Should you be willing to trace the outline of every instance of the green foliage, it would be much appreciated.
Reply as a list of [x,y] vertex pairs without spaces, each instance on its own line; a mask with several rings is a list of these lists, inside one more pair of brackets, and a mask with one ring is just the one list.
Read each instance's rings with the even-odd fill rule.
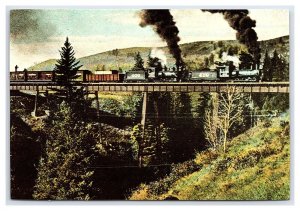
[[237,55],[239,50],[239,47],[236,45],[232,46],[234,45],[229,45],[229,47],[227,49],[227,54],[231,56]]
[[[283,118],[277,118],[272,121],[270,127],[264,128],[260,125],[233,139],[228,148],[228,153],[224,154],[220,154],[215,151],[207,150],[199,153],[194,161],[198,167],[194,170],[182,169],[179,166],[172,170],[168,176],[147,185],[142,185],[132,193],[129,199],[134,200],[161,200],[170,195],[174,196],[181,200],[288,200],[290,193],[290,179],[289,170],[290,166],[289,143],[289,130],[288,117]],[[172,175],[183,170],[177,178],[172,179]],[[193,164],[189,163],[188,166],[192,168]]]
[[64,103],[60,105],[60,110],[56,113],[54,115],[48,127],[48,137],[44,154],[41,159],[38,168],[38,177],[36,181],[35,190],[33,195],[34,199],[43,200],[47,199],[58,200],[87,200],[91,199],[91,193],[93,181],[91,180],[94,171],[90,170],[93,154],[95,137],[92,126],[76,119],[76,115],[68,105]]
[[11,185],[10,183],[11,197],[13,199],[32,199],[33,188],[35,180],[37,176],[37,171],[35,166],[37,165],[40,157],[41,145],[38,139],[37,135],[19,116],[23,114],[18,114],[12,111],[10,121],[10,172],[10,176]]
[[271,59],[272,68],[274,73],[273,72],[273,77],[272,81],[287,81],[289,77],[288,65],[284,58],[280,55],[278,54],[276,50],[275,50]]
[[100,106],[101,110],[120,116],[123,116],[124,114],[119,101],[116,99],[110,98],[106,98],[108,99],[104,99],[100,101]]
[[163,123],[158,126],[151,125],[147,124],[145,129],[142,128],[144,127],[140,124],[135,125],[132,130],[131,137],[131,142],[134,154],[135,161],[141,160],[143,166],[145,166],[153,164],[157,164],[166,163],[169,156],[169,150],[166,145],[169,144],[169,129]]
[[271,56],[270,58],[268,51],[266,51],[264,57],[263,74],[264,78],[263,79],[267,81],[288,81],[289,79],[289,67],[288,63],[285,58],[281,55],[280,56],[275,48],[272,58]]
[[208,68],[209,66],[209,58],[208,57],[204,57],[204,64],[205,68]]
[[214,64],[214,59],[215,57],[213,53],[212,52],[209,56],[209,64],[212,65]]
[[[190,160],[192,161],[188,161],[181,163],[177,164],[173,164],[171,167],[171,173],[166,177],[165,177],[158,181],[150,182],[147,186],[147,195],[148,193],[147,199],[150,200],[160,200],[157,196],[161,195],[166,193],[172,185],[175,182],[179,179],[196,171],[200,170],[202,165],[196,164],[194,161]],[[131,194],[130,200],[144,200],[137,194],[136,194],[138,191],[144,187],[144,185],[143,184],[138,187],[138,188],[132,196]]]
[[241,62],[239,68],[242,69],[252,69],[253,61],[253,56],[252,58],[251,54],[247,53],[243,51],[242,51],[239,56],[240,62]]
[[141,56],[140,52],[136,53],[136,54],[134,58],[135,62],[133,69],[134,70],[144,70],[144,62]]
[[271,60],[269,56],[268,51],[265,52],[265,53],[263,65],[263,80],[266,81],[272,81],[272,77],[273,71],[271,63]]
[[220,60],[223,56],[224,49],[223,51],[222,47],[219,51],[218,56],[218,57]]
[[132,118],[134,122],[138,121],[140,117],[141,107],[142,101],[142,97],[141,93],[132,93],[132,94],[118,98],[119,97],[112,97],[117,95],[113,95],[109,97],[102,97],[99,102],[101,110],[115,115],[120,116],[128,117]]
[[264,103],[262,109],[266,111],[274,111],[283,112],[289,109],[289,95],[285,94],[267,94],[265,98],[264,99]]
[[224,42],[222,41],[218,41],[217,44],[218,47],[221,48],[224,46]]

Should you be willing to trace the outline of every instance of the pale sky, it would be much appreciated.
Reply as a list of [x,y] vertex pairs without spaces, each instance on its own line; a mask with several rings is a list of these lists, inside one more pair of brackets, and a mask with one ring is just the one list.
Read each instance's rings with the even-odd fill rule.
[[[29,36],[21,36],[16,39],[11,38],[10,47],[10,70],[12,71],[17,63],[21,70],[40,62],[53,58],[58,59],[60,55],[58,51],[63,45],[67,35],[74,49],[76,58],[90,55],[117,48],[138,47],[158,47],[166,45],[153,30],[150,26],[142,28],[139,25],[140,20],[137,14],[139,10],[73,10],[46,10],[40,11],[35,20],[39,21],[39,25],[29,25],[27,30],[23,23],[22,33],[30,31]],[[207,12],[203,12],[199,9],[187,10],[178,9],[170,11],[179,30],[180,44],[194,41],[213,40],[235,40],[235,32],[223,18],[222,14],[211,14]],[[263,40],[275,38],[280,36],[289,35],[289,10],[276,10],[254,9],[250,11],[249,16],[256,21],[255,31],[257,32],[259,40]],[[11,21],[12,25],[18,25],[18,22]]]

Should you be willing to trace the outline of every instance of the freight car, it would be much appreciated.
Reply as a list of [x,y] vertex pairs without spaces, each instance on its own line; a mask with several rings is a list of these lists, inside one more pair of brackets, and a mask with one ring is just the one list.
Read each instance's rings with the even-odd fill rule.
[[53,72],[51,71],[27,71],[25,68],[24,71],[20,72],[10,72],[10,80],[14,80],[29,81],[52,81],[53,76]]
[[[56,81],[56,77],[57,75],[55,71],[41,71],[39,70],[29,71],[26,69],[22,70],[24,71],[20,71],[10,72],[10,80],[13,81],[25,81],[25,82],[29,81],[33,82],[34,81],[43,81],[45,82]],[[76,75],[77,75],[76,81],[85,81],[87,77],[85,76],[91,73],[89,70],[79,70]]]
[[124,80],[124,75],[126,74],[121,73],[120,74],[118,70],[113,70],[109,71],[97,71],[94,73],[92,73],[86,74],[86,76],[84,80],[86,82],[123,82]]

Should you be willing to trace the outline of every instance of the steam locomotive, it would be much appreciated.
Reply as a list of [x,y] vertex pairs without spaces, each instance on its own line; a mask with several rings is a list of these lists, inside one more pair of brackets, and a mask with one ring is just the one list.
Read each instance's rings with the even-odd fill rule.
[[[253,69],[236,69],[235,66],[230,63],[222,63],[218,62],[215,69],[208,69],[208,68],[201,70],[187,71],[184,67],[167,69],[160,69],[152,67],[145,69],[135,69],[122,73],[118,70],[104,71],[97,71],[93,73],[88,70],[81,70],[77,72],[77,81],[86,82],[125,82],[182,82],[180,81],[189,82],[215,82],[238,81],[261,81],[262,76],[261,74],[261,70],[257,68]],[[10,81],[55,81],[56,76],[54,71],[27,71],[26,69],[23,71],[10,72]]]

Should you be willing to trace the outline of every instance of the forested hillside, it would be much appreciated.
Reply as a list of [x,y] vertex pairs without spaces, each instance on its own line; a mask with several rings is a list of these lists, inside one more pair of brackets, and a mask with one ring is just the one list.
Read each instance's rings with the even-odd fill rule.
[[[182,44],[180,46],[184,60],[190,69],[197,69],[202,68],[205,62],[205,58],[215,61],[222,58],[222,53],[224,52],[237,55],[242,51],[246,51],[246,47],[242,45],[235,40],[230,41],[205,41]],[[103,70],[118,69],[127,70],[132,68],[134,64],[134,57],[137,52],[140,52],[145,61],[152,49],[148,47],[133,47],[135,48],[117,49],[101,53],[80,58],[79,59],[83,65],[82,69],[99,70]],[[275,49],[280,56],[281,54],[288,63],[289,53],[289,36],[285,36],[274,39],[262,41],[259,42],[262,56],[261,61],[263,61],[266,50],[271,57]],[[54,58],[29,67],[29,70],[53,70],[56,61]],[[166,46],[158,49],[163,50],[167,59],[168,65],[174,65],[175,61],[169,53]]]

